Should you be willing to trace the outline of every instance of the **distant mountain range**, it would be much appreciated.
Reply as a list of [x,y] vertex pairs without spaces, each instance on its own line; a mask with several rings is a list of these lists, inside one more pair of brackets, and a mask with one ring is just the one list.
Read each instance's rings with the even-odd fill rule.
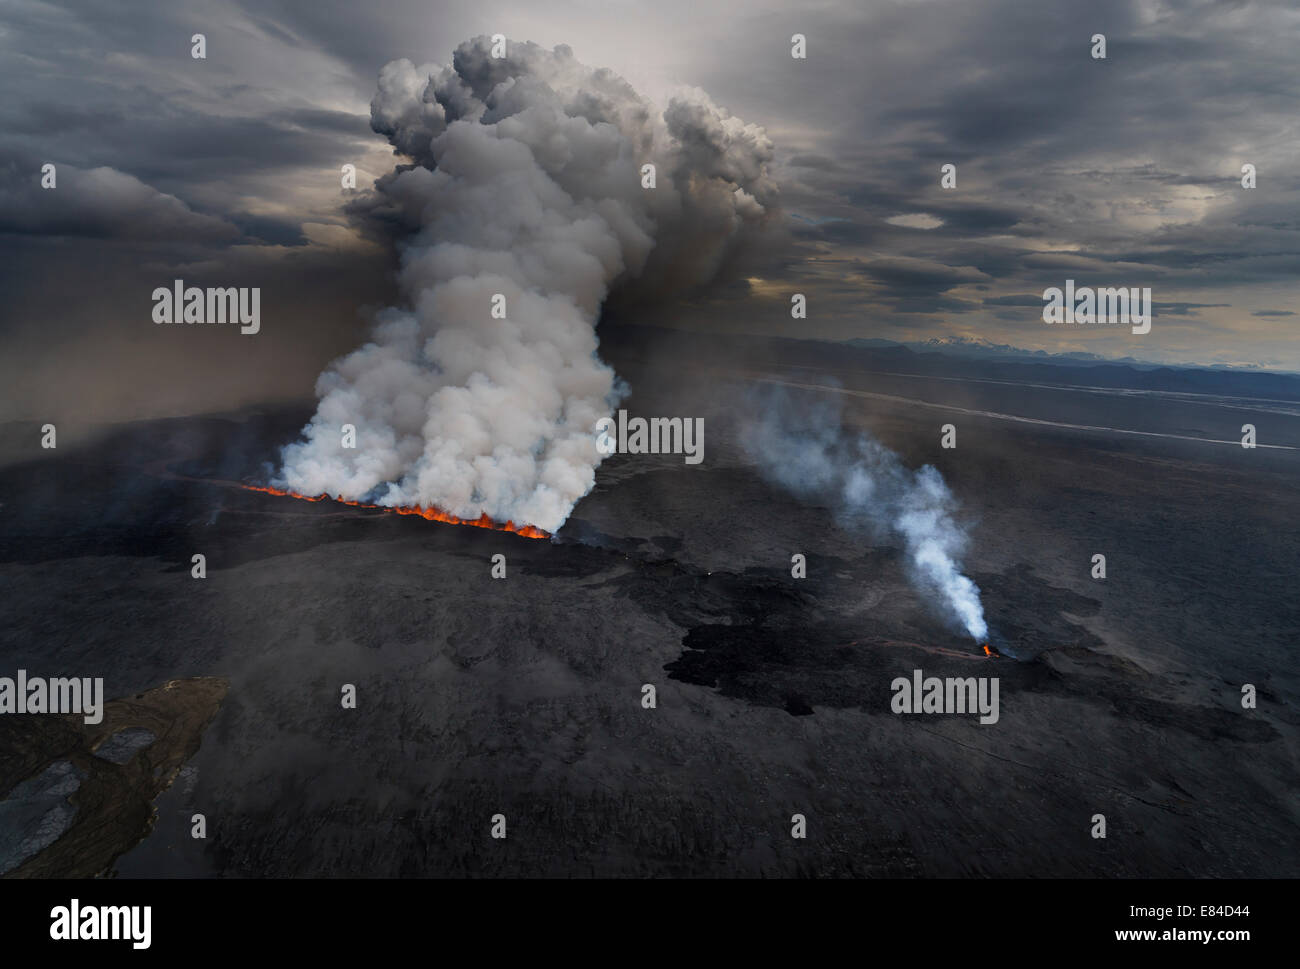
[[602,357],[618,369],[650,357],[689,359],[704,366],[716,361],[751,369],[801,368],[831,374],[848,369],[928,377],[989,380],[1136,391],[1300,401],[1300,374],[1258,368],[1164,364],[1130,358],[1109,359],[1086,353],[1052,354],[968,339],[938,339],[909,343],[861,338],[844,341],[704,332],[610,321],[603,323],[600,334]]
[[[1079,351],[1052,354],[1042,350],[1029,350],[1008,345],[994,343],[980,338],[958,337],[941,337],[921,341],[903,342],[880,339],[857,338],[841,342],[845,345],[870,349],[903,347],[918,353],[938,353],[989,360],[1019,361],[1072,366],[1119,365],[1145,370],[1168,368],[1249,372],[1266,370],[1256,364],[1217,364],[1209,365],[1157,363],[1127,356],[1115,358]],[[1268,370],[1272,373],[1285,372]]]

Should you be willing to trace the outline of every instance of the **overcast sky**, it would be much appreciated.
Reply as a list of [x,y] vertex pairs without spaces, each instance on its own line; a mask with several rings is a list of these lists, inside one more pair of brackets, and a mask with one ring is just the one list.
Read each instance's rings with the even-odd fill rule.
[[[1024,347],[1176,362],[1233,363],[1299,370],[1300,177],[1297,173],[1300,11],[1291,3],[1028,0],[807,3],[595,0],[444,3],[384,0],[56,3],[4,0],[0,24],[0,278],[5,296],[0,343],[1,417],[33,417],[73,402],[113,416],[195,412],[308,393],[322,366],[364,340],[369,312],[394,298],[392,252],[360,236],[338,182],[341,164],[356,164],[363,187],[399,161],[368,122],[379,69],[394,58],[445,64],[460,41],[483,33],[570,47],[581,62],[612,69],[660,104],[679,86],[699,87],[741,119],[767,128],[788,242],[747,276],[685,305],[663,307],[660,324],[760,333],[790,332],[789,293],[806,292],[811,306],[797,336],[914,340],[953,335]],[[262,333],[154,327],[150,292],[179,276],[203,285],[262,286]],[[1081,285],[1151,287],[1158,314],[1146,337],[1120,327],[1054,327],[1042,323],[1042,290],[1071,278]],[[40,189],[40,166],[58,165],[58,189]],[[790,58],[790,36],[807,35],[807,60]],[[206,34],[207,60],[190,57],[191,34]],[[940,166],[957,165],[957,188],[940,188]],[[1107,59],[1090,57],[1094,33],[1106,35]],[[1257,166],[1258,188],[1241,187],[1244,163]]]

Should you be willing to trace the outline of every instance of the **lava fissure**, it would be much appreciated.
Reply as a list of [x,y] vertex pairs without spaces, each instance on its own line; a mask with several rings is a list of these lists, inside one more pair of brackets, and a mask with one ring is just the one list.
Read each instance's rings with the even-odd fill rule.
[[270,487],[243,484],[242,489],[279,496],[290,497],[311,502],[330,501],[353,507],[391,512],[401,515],[410,515],[442,523],[464,525],[508,532],[528,538],[543,539],[551,537],[550,533],[531,525],[517,525],[509,521],[502,523],[493,520],[485,514],[478,519],[464,519],[431,507],[390,507],[334,497],[325,494],[312,496]]

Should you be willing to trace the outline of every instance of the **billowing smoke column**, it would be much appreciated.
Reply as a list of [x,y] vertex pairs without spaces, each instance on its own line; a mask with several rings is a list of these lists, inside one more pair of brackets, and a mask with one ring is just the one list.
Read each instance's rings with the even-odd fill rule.
[[988,633],[977,585],[960,572],[959,561],[967,536],[955,518],[955,501],[936,468],[927,465],[916,471],[905,468],[897,455],[872,438],[844,430],[838,408],[830,404],[796,405],[783,390],[774,389],[755,396],[752,407],[755,418],[742,428],[741,443],[769,479],[800,496],[830,503],[842,525],[871,532],[878,539],[902,541],[909,577],[973,638],[984,643]]
[[[370,342],[331,366],[317,381],[318,408],[301,441],[285,448],[279,486],[302,494],[371,500],[380,505],[435,507],[462,518],[488,517],[555,531],[594,482],[597,420],[611,413],[624,391],[612,370],[597,357],[596,318],[612,283],[638,277],[659,292],[697,285],[714,275],[746,233],[763,223],[776,191],[765,170],[772,148],[762,129],[732,118],[696,90],[673,99],[660,114],[615,74],[579,65],[568,48],[511,43],[505,57],[494,57],[490,39],[462,43],[447,68],[396,60],[382,68],[371,125],[413,162],[377,181],[371,211],[411,231],[403,247],[399,283],[406,305],[379,313]],[[344,424],[356,427],[355,449],[342,447]],[[643,188],[643,165],[654,164],[655,188]],[[491,315],[497,293],[505,298],[505,319]]]

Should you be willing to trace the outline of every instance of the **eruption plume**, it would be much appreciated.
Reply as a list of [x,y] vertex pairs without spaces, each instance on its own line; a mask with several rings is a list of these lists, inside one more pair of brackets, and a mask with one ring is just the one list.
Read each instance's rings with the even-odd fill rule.
[[[510,44],[505,57],[494,57],[489,38],[462,43],[448,68],[394,60],[381,70],[370,124],[413,162],[380,179],[362,209],[406,231],[399,281],[405,304],[378,313],[370,342],[332,365],[317,381],[318,409],[299,441],[284,448],[278,489],[397,507],[436,508],[457,519],[506,521],[554,532],[593,485],[600,460],[594,425],[612,412],[626,389],[597,354],[596,319],[611,286],[638,277],[649,291],[668,292],[705,283],[766,218],[776,191],[765,170],[772,148],[763,130],[733,118],[697,90],[674,98],[661,113],[616,75],[580,65],[565,45],[549,51],[532,44]],[[355,448],[342,447],[344,424],[355,426]],[[655,165],[655,188],[643,187],[643,165]],[[505,297],[505,319],[491,315],[497,294]]]
[[977,585],[960,571],[959,560],[968,539],[955,517],[955,501],[938,471],[927,465],[914,472],[903,466],[898,455],[867,435],[850,433],[843,427],[838,406],[828,403],[798,405],[780,388],[756,394],[751,412],[757,416],[742,428],[741,443],[769,479],[797,495],[830,503],[843,526],[869,532],[878,538],[902,540],[909,578],[973,639],[984,643],[988,632]]

